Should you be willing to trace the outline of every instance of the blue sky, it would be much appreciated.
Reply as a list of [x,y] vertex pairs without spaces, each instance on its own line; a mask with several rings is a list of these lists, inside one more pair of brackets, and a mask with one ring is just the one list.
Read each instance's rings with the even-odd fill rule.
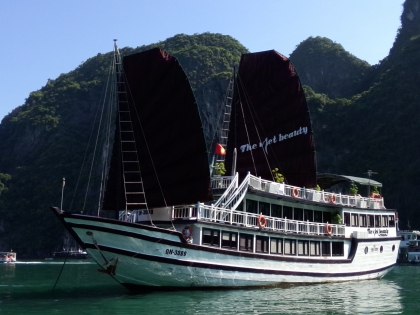
[[113,38],[117,39],[120,47],[134,47],[155,43],[181,33],[189,35],[206,32],[219,33],[232,36],[252,52],[274,49],[288,57],[299,43],[311,36],[326,37],[341,45],[353,55],[372,64],[376,64],[388,55],[400,26],[403,0],[199,0],[181,0],[177,1],[161,0],[23,0],[9,1],[0,1],[0,39],[2,43],[0,53],[1,66],[0,77],[0,120],[15,108],[23,104],[30,92],[40,89],[46,82],[74,69],[89,58],[112,50]]

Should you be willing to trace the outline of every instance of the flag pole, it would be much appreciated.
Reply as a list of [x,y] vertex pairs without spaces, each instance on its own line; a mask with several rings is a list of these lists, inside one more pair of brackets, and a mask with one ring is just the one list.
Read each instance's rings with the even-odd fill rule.
[[60,206],[61,211],[63,207],[63,198],[65,183],[65,178],[63,178],[62,189],[61,204],[61,208]]

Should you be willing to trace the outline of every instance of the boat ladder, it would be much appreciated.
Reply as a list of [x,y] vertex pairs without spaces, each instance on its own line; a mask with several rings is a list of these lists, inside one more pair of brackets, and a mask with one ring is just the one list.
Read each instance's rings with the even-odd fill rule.
[[125,80],[121,62],[121,58],[117,49],[117,53],[115,57],[115,66],[117,79],[118,115],[118,121],[117,126],[120,139],[122,170],[123,176],[126,210],[139,209],[147,209],[147,205],[141,173],[137,149],[135,139],[132,120],[129,108],[128,95],[125,85]]
[[[227,146],[227,142],[229,130],[229,126],[231,118],[232,105],[233,93],[234,80],[234,76],[232,76],[228,85],[225,98],[225,109],[222,120],[220,132],[219,142],[223,147],[226,151]],[[219,163],[224,163],[225,159],[225,155],[218,155],[217,158],[216,162]]]

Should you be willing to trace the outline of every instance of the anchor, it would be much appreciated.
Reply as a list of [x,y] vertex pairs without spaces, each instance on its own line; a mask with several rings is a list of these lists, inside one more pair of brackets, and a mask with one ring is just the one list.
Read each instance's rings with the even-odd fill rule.
[[[99,272],[106,273],[112,276],[115,276],[116,273],[115,273],[118,262],[118,257],[108,260],[101,251],[94,237],[92,232],[89,231],[85,233],[93,238],[92,239],[94,245],[104,260],[104,263],[100,266],[104,269],[98,269]],[[115,258],[115,262],[113,264],[111,263]]]

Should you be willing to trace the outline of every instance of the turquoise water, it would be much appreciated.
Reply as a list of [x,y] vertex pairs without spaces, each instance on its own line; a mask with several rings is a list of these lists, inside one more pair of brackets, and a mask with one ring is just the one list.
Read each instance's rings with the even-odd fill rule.
[[9,314],[87,314],[93,315],[130,314],[420,314],[420,266],[397,266],[381,280],[360,281],[354,282],[239,290],[197,290],[162,292],[153,292],[133,295],[107,275],[97,272],[97,265],[91,262],[66,262],[63,269],[63,262],[21,262],[14,264],[0,264],[0,315]]

